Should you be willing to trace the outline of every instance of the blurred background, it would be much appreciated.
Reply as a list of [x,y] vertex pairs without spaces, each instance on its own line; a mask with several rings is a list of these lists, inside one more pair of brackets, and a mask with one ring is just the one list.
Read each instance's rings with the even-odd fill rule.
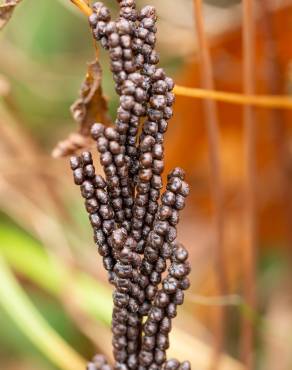
[[[54,158],[50,155],[57,143],[78,128],[68,109],[76,99],[87,68],[86,63],[94,60],[95,52],[86,18],[67,0],[23,0],[0,35],[0,320],[0,368],[7,370],[81,370],[95,353],[111,354],[110,320],[111,316],[111,291],[93,242],[91,230],[78,189],[73,183],[67,158]],[[226,370],[260,369],[271,370],[292,370],[292,299],[291,266],[292,222],[292,154],[291,109],[274,108],[270,106],[249,108],[243,105],[197,99],[181,95],[178,90],[174,114],[166,138],[166,170],[178,165],[185,169],[191,186],[191,195],[179,226],[179,239],[189,248],[193,269],[191,277],[192,285],[179,312],[172,335],[170,353],[182,360],[190,359],[195,370],[219,369]],[[180,86],[215,89],[219,91],[273,95],[290,95],[292,83],[292,0],[254,0],[254,22],[248,13],[248,1],[224,0],[209,0],[195,10],[193,0],[152,0],[158,11],[158,47],[161,57],[161,64]],[[114,91],[106,55],[101,51],[100,57],[103,68],[103,90],[108,99],[110,114],[114,118],[118,100]],[[204,37],[199,37],[200,19],[203,23],[213,68],[209,76]],[[137,1],[139,6],[147,2]]]

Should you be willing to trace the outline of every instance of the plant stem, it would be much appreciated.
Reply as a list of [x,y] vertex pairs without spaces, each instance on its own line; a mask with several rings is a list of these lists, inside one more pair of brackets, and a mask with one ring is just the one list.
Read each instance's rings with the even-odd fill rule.
[[194,88],[176,85],[174,89],[174,92],[176,95],[190,97],[190,98],[207,99],[219,101],[226,103],[242,105],[251,105],[255,107],[271,108],[272,109],[277,108],[292,109],[292,98],[284,95],[263,95],[245,94],[235,93],[220,91],[216,91],[212,89],[206,89]]
[[[251,106],[246,105],[243,112],[244,126],[244,147],[245,169],[245,213],[246,241],[243,252],[243,286],[245,301],[252,310],[256,310],[256,271],[255,267],[256,263],[256,201],[255,196],[256,180],[256,149],[255,122],[254,111]],[[255,94],[255,78],[254,74],[255,64],[255,47],[254,42],[255,38],[254,21],[254,5],[253,0],[243,0],[243,89],[246,94]],[[250,319],[243,317],[241,350],[243,360],[248,370],[254,369],[253,348],[254,350],[254,329],[253,324]]]
[[[214,214],[215,234],[214,247],[215,267],[218,277],[217,282],[219,295],[226,295],[226,275],[224,251],[224,220],[223,197],[223,192],[221,176],[219,130],[218,113],[216,103],[212,100],[208,99],[204,101],[204,106],[207,128],[211,184],[211,189],[214,202]],[[202,0],[194,0],[195,20],[199,47],[198,51],[199,55],[202,78],[202,87],[208,89],[214,89],[213,72],[208,41],[204,29],[202,10]],[[216,369],[219,357],[224,345],[224,337],[225,311],[224,307],[219,307],[216,311],[215,326],[215,353],[212,368]]]
[[81,11],[82,12],[87,16],[90,16],[92,13],[92,9],[88,6],[89,5],[85,3],[84,0],[69,0],[78,7]]

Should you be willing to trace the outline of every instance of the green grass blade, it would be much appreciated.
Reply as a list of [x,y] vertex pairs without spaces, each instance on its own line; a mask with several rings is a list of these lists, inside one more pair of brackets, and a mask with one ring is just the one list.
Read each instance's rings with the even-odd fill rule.
[[48,256],[41,245],[36,241],[19,229],[6,225],[4,230],[4,227],[0,233],[0,255],[2,255],[12,268],[52,295],[58,298],[59,295],[69,290],[71,295],[76,297],[81,308],[96,320],[109,326],[111,321],[112,303],[111,290],[87,274],[81,271],[70,271],[67,265],[56,259]]
[[14,277],[4,260],[0,256],[0,303],[14,322],[39,350],[58,367],[63,370],[85,370],[86,361],[66,343],[50,326],[34,306]]

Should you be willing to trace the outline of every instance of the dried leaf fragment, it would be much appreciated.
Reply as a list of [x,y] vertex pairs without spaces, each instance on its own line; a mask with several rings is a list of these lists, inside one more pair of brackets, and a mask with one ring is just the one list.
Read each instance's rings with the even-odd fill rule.
[[79,126],[78,132],[72,133],[63,141],[59,142],[53,151],[52,156],[56,158],[73,154],[81,149],[88,148],[91,142],[90,133],[91,126],[96,122],[100,122],[106,124],[110,124],[110,119],[108,115],[108,110],[107,101],[103,94],[101,85],[102,77],[102,71],[99,62],[96,60],[88,64],[88,69],[86,77],[81,86],[79,97],[70,108],[73,117]]
[[4,27],[7,23],[11,17],[15,8],[21,1],[22,0],[5,0],[3,4],[0,5],[0,30],[4,28]]

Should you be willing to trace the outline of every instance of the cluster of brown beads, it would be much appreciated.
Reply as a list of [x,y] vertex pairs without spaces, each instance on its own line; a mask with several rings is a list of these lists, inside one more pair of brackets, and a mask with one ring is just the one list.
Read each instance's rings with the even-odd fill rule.
[[[94,233],[94,239],[105,268],[108,272],[109,282],[114,286],[112,323],[114,366],[114,370],[159,370],[187,370],[191,368],[188,360],[181,363],[174,359],[167,360],[166,351],[169,346],[169,334],[171,330],[172,320],[176,315],[177,306],[183,304],[184,292],[190,285],[188,277],[190,266],[187,260],[188,254],[185,248],[176,241],[177,234],[176,227],[179,221],[179,211],[184,208],[189,189],[182,169],[176,168],[169,174],[165,192],[161,194],[164,165],[164,135],[171,117],[174,98],[172,91],[174,85],[172,79],[166,76],[162,68],[155,67],[159,60],[158,53],[154,50],[156,39],[156,12],[154,7],[147,6],[138,11],[134,0],[121,0],[119,18],[113,21],[109,10],[103,3],[97,2],[92,6],[93,14],[88,18],[94,36],[109,53],[110,60],[116,91],[121,98],[114,127],[105,127],[101,124],[97,123],[92,126],[91,134],[96,143],[105,176],[96,175],[91,155],[88,151],[70,159],[75,182],[80,188]],[[88,370],[107,370],[112,369],[103,356],[97,355],[88,365]]]

